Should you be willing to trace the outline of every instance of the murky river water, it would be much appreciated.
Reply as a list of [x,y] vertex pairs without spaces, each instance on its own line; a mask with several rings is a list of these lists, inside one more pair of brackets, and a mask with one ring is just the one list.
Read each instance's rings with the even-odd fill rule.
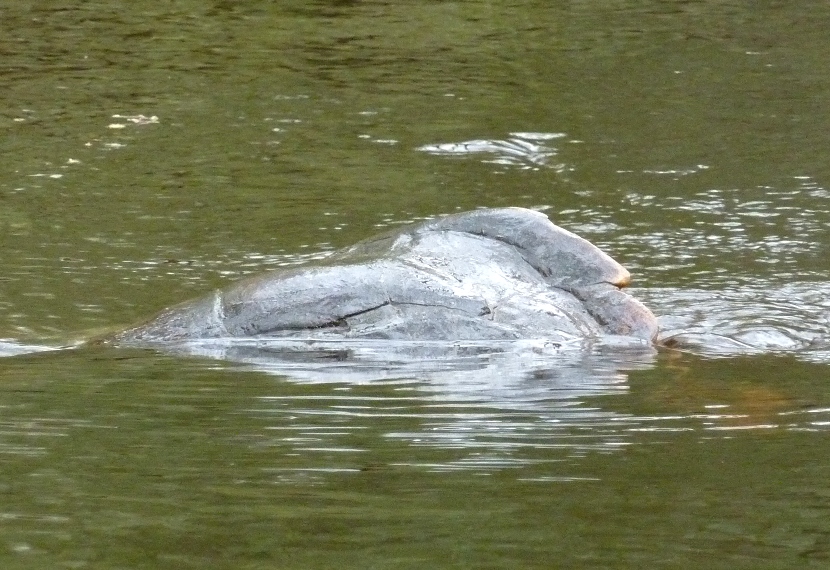
[[[742,6],[719,2],[506,3],[480,2],[280,2],[273,5],[225,2],[40,3],[0,6],[0,340],[0,440],[0,567],[5,568],[825,568],[830,558],[830,389],[830,113],[830,10],[823,2]],[[388,226],[473,207],[506,205],[542,208],[555,222],[599,244],[633,272],[635,293],[660,316],[665,335],[682,339],[683,351],[609,346],[561,352],[534,341],[484,350],[475,346],[318,346],[300,355],[241,344],[223,361],[212,346],[189,347],[204,357],[91,347],[45,352],[121,326],[246,274],[319,257]]]

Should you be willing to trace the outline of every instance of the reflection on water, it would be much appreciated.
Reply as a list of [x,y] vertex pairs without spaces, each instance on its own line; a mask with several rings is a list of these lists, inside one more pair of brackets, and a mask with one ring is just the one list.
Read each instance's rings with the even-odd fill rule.
[[[753,360],[707,360],[679,352],[600,346],[587,350],[554,350],[532,343],[489,349],[468,345],[449,350],[429,346],[360,344],[349,347],[321,341],[300,351],[298,346],[261,344],[222,348],[236,363],[170,358],[145,350],[83,349],[7,359],[3,375],[6,396],[0,436],[0,455],[42,457],[96,454],[88,448],[103,438],[108,462],[119,453],[110,438],[138,438],[137,447],[122,449],[127,457],[145,455],[143,448],[192,434],[191,463],[211,441],[238,447],[234,455],[250,452],[263,476],[282,483],[330,480],[331,475],[378,468],[492,474],[512,468],[522,480],[555,481],[609,477],[585,470],[580,461],[594,454],[616,454],[634,446],[664,445],[680,434],[694,434],[703,441],[740,432],[810,433],[830,431],[830,410],[822,387],[809,385],[819,371],[810,365],[767,358],[765,370],[779,381],[724,382],[719,373],[739,378],[734,369],[753,369]],[[219,347],[190,346],[187,351],[215,355]],[[100,369],[88,378],[78,366]],[[72,469],[86,470],[82,462]]]
[[631,211],[647,216],[668,212],[675,220],[674,227],[649,228],[645,219],[639,225],[643,229],[619,236],[617,243],[624,248],[631,247],[641,252],[647,251],[650,264],[643,268],[655,282],[668,279],[690,285],[721,287],[744,283],[776,289],[790,281],[826,279],[826,262],[825,245],[830,227],[830,213],[825,206],[826,189],[807,177],[797,177],[785,187],[764,187],[737,189],[705,189],[682,195],[671,193],[665,196],[630,191],[621,197]]
[[[177,342],[159,348],[166,352],[188,354],[250,364],[253,368],[270,373],[287,375],[297,380],[308,382],[342,382],[361,383],[381,381],[418,380],[427,381],[438,389],[443,386],[457,396],[468,389],[476,398],[484,396],[480,388],[504,389],[505,401],[511,401],[511,394],[521,399],[527,387],[524,383],[527,379],[545,376],[540,385],[551,384],[562,390],[566,387],[589,394],[596,389],[603,391],[607,375],[613,376],[617,369],[634,369],[650,364],[655,350],[638,339],[609,339],[609,346],[580,341],[562,344],[538,340],[516,341],[398,341],[349,339],[345,340],[294,340],[259,338],[233,338]],[[599,374],[594,382],[593,373]]]
[[776,286],[768,285],[741,285],[732,289],[720,290],[688,289],[653,289],[641,291],[643,299],[660,318],[662,340],[675,339],[681,346],[702,355],[725,356],[744,354],[787,353],[816,362],[830,362],[830,284],[823,282],[803,282]]
[[29,345],[13,341],[14,340],[0,340],[0,357],[5,357],[17,355],[26,354],[45,351],[56,350],[56,348],[40,345]]
[[[255,413],[278,420],[280,425],[268,427],[282,434],[274,443],[287,446],[299,455],[313,449],[338,452],[336,465],[324,464],[319,469],[329,469],[355,462],[352,452],[362,452],[339,442],[370,425],[390,425],[383,437],[401,444],[458,450],[461,454],[446,462],[396,460],[394,464],[418,466],[431,470],[492,469],[515,467],[537,461],[527,458],[522,450],[557,450],[565,455],[622,446],[620,431],[612,423],[620,419],[617,414],[586,403],[592,397],[627,392],[627,372],[652,366],[655,353],[649,346],[558,346],[542,341],[437,343],[381,341],[298,341],[226,339],[180,343],[162,349],[168,352],[205,356],[243,364],[244,368],[286,377],[291,383],[331,384],[335,389],[327,395],[263,395]],[[359,385],[392,392],[383,397],[349,395]],[[394,425],[399,421],[416,422],[405,428]],[[334,430],[323,426],[335,422]]]
[[[734,520],[739,529],[765,529],[770,517],[787,522],[801,508],[821,509],[824,503],[810,483],[822,472],[803,443],[829,433],[830,407],[815,383],[819,369],[767,358],[762,363],[770,373],[792,372],[777,382],[724,382],[722,375],[742,379],[754,364],[700,359],[681,354],[668,357],[603,350],[580,355],[542,354],[534,350],[492,355],[463,353],[455,358],[460,384],[445,382],[437,365],[423,363],[438,376],[428,379],[399,377],[362,383],[350,375],[348,359],[321,355],[304,370],[295,360],[296,375],[265,375],[219,361],[171,358],[148,351],[84,349],[3,359],[0,431],[0,511],[6,556],[29,556],[27,561],[117,566],[118,560],[185,560],[187,567],[211,567],[206,552],[260,565],[263,558],[281,567],[310,567],[284,558],[294,547],[316,560],[342,559],[344,542],[361,552],[350,564],[405,555],[426,561],[469,544],[485,553],[495,538],[509,539],[519,552],[563,548],[583,537],[592,550],[596,535],[623,537],[654,557],[655,543],[705,544],[709,527],[690,530],[686,521]],[[783,536],[821,534],[797,515]],[[783,497],[769,478],[789,471],[793,486]],[[592,387],[575,381],[580,374],[591,374]],[[760,500],[759,513],[745,511]],[[648,539],[638,538],[643,527],[650,530]],[[576,527],[587,517],[591,529]],[[535,538],[526,538],[528,519]],[[487,362],[500,363],[491,375]],[[412,543],[413,531],[426,538]],[[327,359],[335,370],[322,372]],[[324,378],[308,376],[316,368]],[[347,376],[337,382],[338,368]]]
[[[259,445],[282,449],[287,455],[303,459],[297,465],[278,468],[280,481],[286,482],[299,473],[303,481],[326,473],[359,471],[378,441],[409,451],[402,456],[392,451],[388,465],[430,471],[471,471],[489,473],[507,468],[534,468],[533,479],[552,481],[573,476],[570,461],[590,453],[616,453],[629,446],[649,442],[642,435],[696,432],[701,435],[753,430],[816,431],[830,427],[830,409],[812,404],[803,406],[790,394],[752,386],[699,386],[699,378],[685,379],[696,359],[674,349],[665,351],[663,368],[674,369],[682,382],[662,386],[654,394],[662,403],[648,414],[620,410],[615,400],[631,394],[631,376],[656,370],[659,354],[647,347],[605,345],[554,347],[538,342],[438,344],[365,341],[278,341],[237,339],[188,342],[163,349],[169,352],[230,360],[230,369],[254,370],[285,378],[292,384],[330,386],[326,391],[287,393],[283,384],[261,396],[244,412],[266,422]],[[717,348],[695,346],[692,351],[718,355]],[[741,346],[728,354],[735,356],[749,351]],[[378,432],[367,445],[366,437],[371,430]],[[678,397],[685,403],[675,410]],[[424,454],[412,451],[424,447]]]
[[[549,568],[740,568],[826,568],[830,555],[827,481],[829,244],[827,3],[623,2],[283,2],[90,2],[7,3],[0,20],[5,139],[0,186],[0,513],[0,568]],[[601,346],[558,349],[532,342],[511,347],[344,347],[192,346],[178,353],[88,347],[39,353],[42,346],[119,327],[244,274],[309,260],[368,236],[375,228],[476,207],[543,204],[557,223],[592,240],[632,270],[637,292],[680,344],[672,350]]]
[[[454,536],[464,528],[463,542],[483,547],[507,532],[520,550],[533,549],[519,521],[529,516],[546,549],[563,533],[558,521],[575,522],[590,512],[591,532],[614,535],[622,529],[651,529],[645,552],[654,552],[654,532],[666,533],[660,543],[705,541],[686,527],[661,524],[663,517],[648,519],[648,508],[668,508],[701,522],[730,516],[731,508],[740,508],[742,524],[764,527],[767,518],[747,518],[746,507],[777,493],[761,485],[779,472],[782,455],[798,468],[816,461],[806,438],[824,438],[830,431],[825,367],[776,358],[706,359],[680,352],[616,346],[556,348],[532,342],[485,348],[471,344],[454,346],[317,343],[304,346],[243,342],[234,347],[195,343],[186,359],[152,351],[89,347],[0,359],[0,477],[0,512],[8,548],[45,560],[78,562],[170,556],[199,568],[209,547],[241,557],[276,557],[283,565],[286,542],[321,557],[329,540],[338,558],[344,540],[372,559],[415,547],[419,559],[433,560],[435,540],[416,548],[409,539],[386,539],[391,524],[402,538],[413,532]],[[777,520],[813,501],[798,494],[775,500]],[[805,489],[819,480],[818,473],[795,471]],[[751,376],[760,366],[766,373],[761,380]],[[194,358],[198,352],[224,360]],[[578,531],[561,548],[582,536]]]
[[482,162],[532,170],[537,170],[541,167],[549,168],[560,173],[571,169],[567,165],[550,162],[558,153],[557,149],[551,146],[549,141],[565,137],[566,133],[510,133],[510,138],[503,140],[491,140],[483,139],[452,143],[427,144],[417,148],[417,150],[440,156],[452,156],[462,158],[475,155],[486,155]]

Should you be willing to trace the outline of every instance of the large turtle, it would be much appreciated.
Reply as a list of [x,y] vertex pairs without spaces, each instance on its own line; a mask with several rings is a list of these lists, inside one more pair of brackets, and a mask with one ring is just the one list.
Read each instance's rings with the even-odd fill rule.
[[240,281],[226,289],[165,310],[150,321],[115,334],[111,340],[121,344],[143,344],[176,340],[241,337],[333,339],[346,338],[413,340],[495,340],[541,338],[557,341],[617,334],[653,342],[657,333],[657,320],[645,306],[621,290],[631,282],[629,272],[590,242],[552,224],[544,214],[521,208],[480,209],[447,216],[375,237],[334,253],[319,264],[283,269]]

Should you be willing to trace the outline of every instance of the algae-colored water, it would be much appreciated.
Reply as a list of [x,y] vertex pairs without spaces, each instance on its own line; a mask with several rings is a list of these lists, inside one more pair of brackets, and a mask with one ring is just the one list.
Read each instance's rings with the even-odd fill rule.
[[[8,5],[0,10],[0,353],[18,355],[0,359],[0,567],[16,568],[825,568],[830,557],[828,434],[830,430],[830,214],[829,8],[822,2],[736,6],[719,2],[480,2],[154,2]],[[533,346],[483,355],[471,350],[438,360],[389,353],[321,351],[305,361],[242,356],[236,362],[102,347],[32,353],[33,348],[62,346],[119,327],[244,275],[321,256],[389,226],[477,206],[539,207],[559,224],[595,242],[632,270],[635,293],[659,315],[664,329],[701,342],[690,352],[613,348],[557,355]]]

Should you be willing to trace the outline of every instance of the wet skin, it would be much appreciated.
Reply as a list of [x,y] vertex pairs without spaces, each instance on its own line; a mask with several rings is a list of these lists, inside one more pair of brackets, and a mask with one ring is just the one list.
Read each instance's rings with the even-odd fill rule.
[[657,332],[656,318],[645,306],[622,290],[631,281],[628,271],[591,243],[552,224],[544,214],[520,208],[480,209],[452,215],[371,238],[339,251],[320,263],[272,272],[240,281],[221,291],[167,309],[150,321],[117,333],[110,340],[125,344],[228,337],[325,338],[364,338],[412,340],[473,340],[543,338],[559,341],[616,334],[654,342]]

